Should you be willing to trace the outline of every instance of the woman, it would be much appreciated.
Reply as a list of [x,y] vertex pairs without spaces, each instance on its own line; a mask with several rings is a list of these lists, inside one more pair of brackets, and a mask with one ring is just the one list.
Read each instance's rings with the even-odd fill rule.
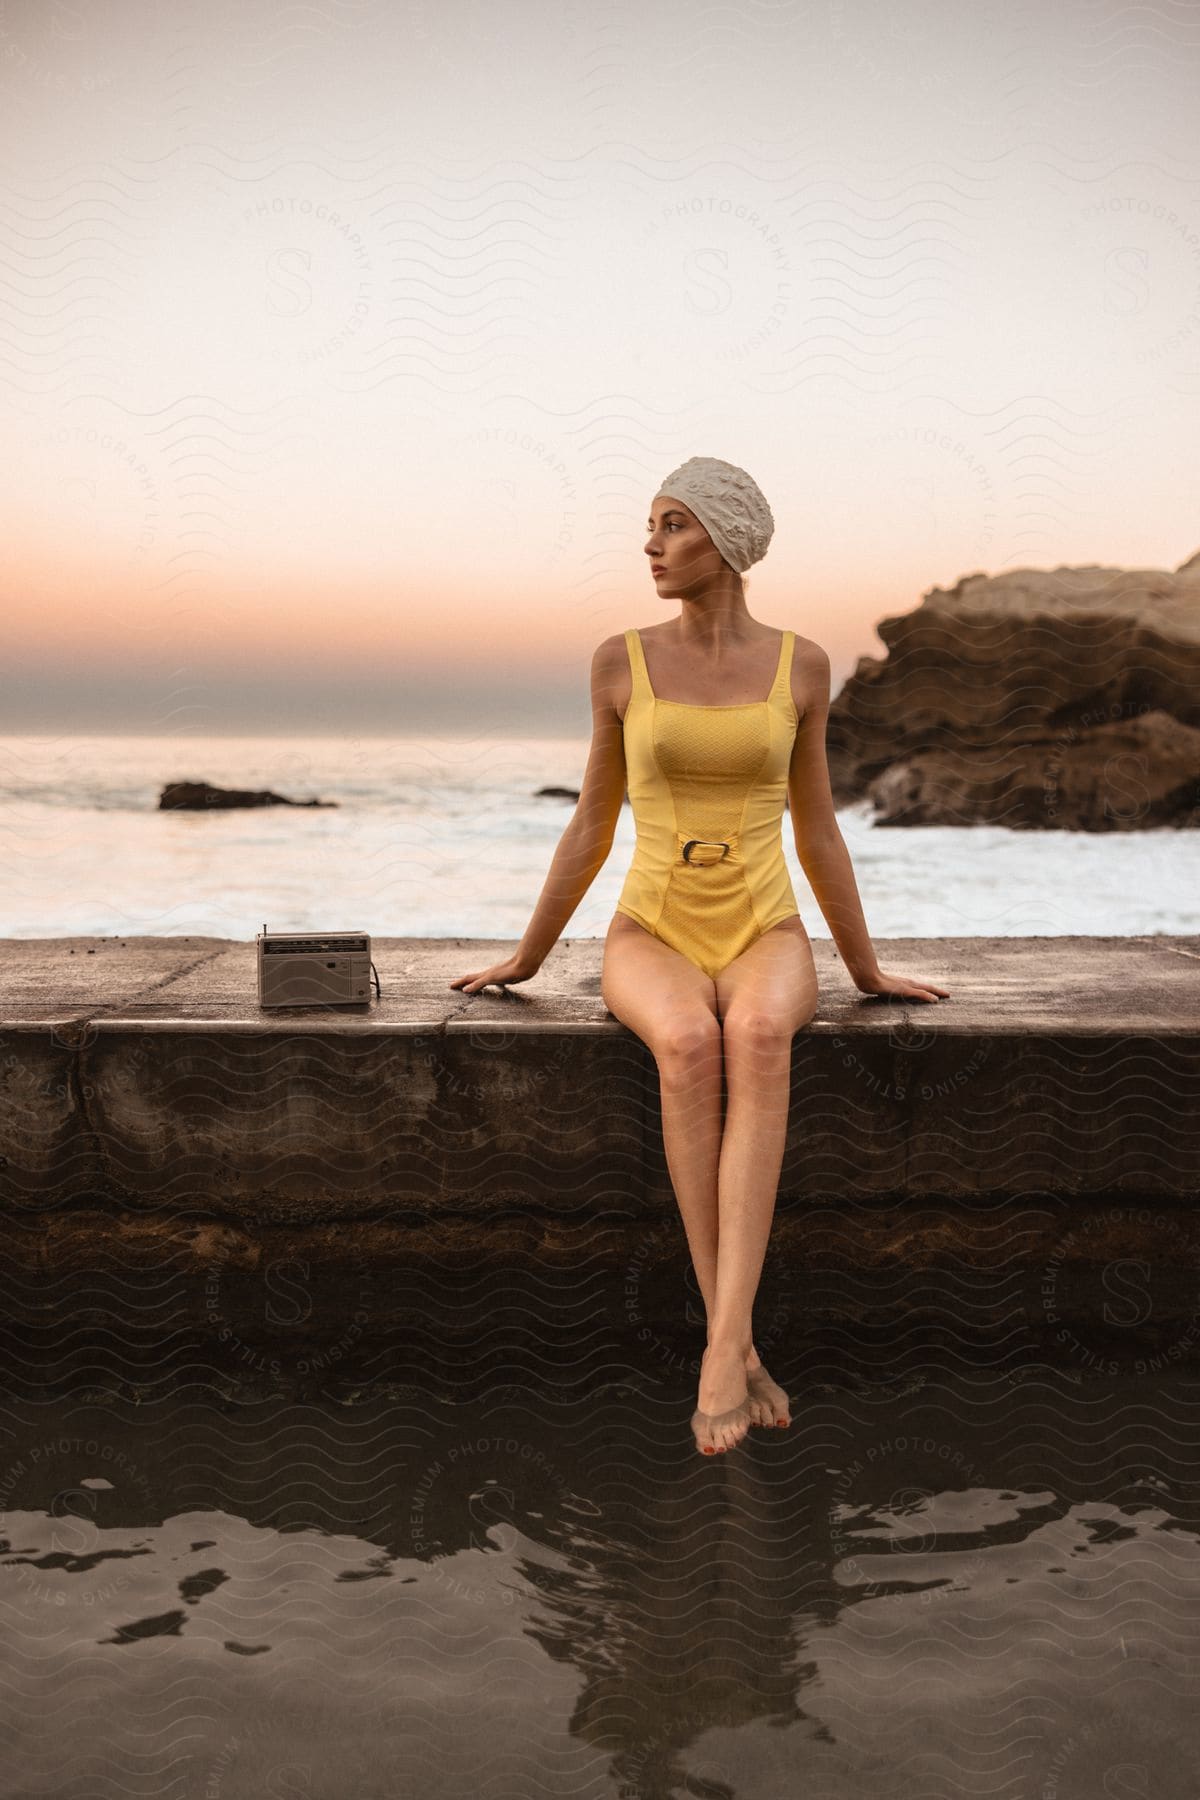
[[[775,525],[765,498],[746,471],[717,459],[696,457],[666,477],[652,505],[646,551],[657,596],[681,602],[679,620],[609,637],[594,653],[591,675],[594,735],[581,793],[519,950],[506,961],[449,983],[468,994],[529,979],[544,961],[611,851],[627,782],[637,830],[637,847],[606,938],[601,989],[606,1008],[648,1045],[659,1067],[664,1148],[709,1324],[692,1431],[707,1455],[729,1450],[755,1425],[790,1424],[788,1396],[767,1374],[752,1343],[752,1311],[773,1216],[788,1121],[792,1038],[816,1012],[817,983],[810,943],[797,908],[779,837],[783,805],[789,805],[798,857],[851,977],[861,992],[934,1003],[949,990],[879,970],[865,924],[850,859],[835,818],[825,756],[830,660],[813,641],[758,623],[747,612],[742,575],[767,549]],[[722,1120],[722,1081],[728,1089],[728,1112]]]

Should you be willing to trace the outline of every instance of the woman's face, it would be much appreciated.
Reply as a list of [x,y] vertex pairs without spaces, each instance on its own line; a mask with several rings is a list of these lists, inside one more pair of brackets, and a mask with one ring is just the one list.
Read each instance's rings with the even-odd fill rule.
[[712,577],[726,570],[726,565],[707,531],[683,503],[669,496],[658,495],[652,504],[647,529],[646,552],[656,591],[660,597],[675,597],[703,588]]

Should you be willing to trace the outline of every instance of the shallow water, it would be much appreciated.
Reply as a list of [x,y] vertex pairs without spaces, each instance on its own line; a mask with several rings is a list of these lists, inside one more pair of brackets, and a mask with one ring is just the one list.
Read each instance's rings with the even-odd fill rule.
[[503,1403],[438,1404],[408,1388],[338,1400],[223,1403],[199,1385],[138,1402],[7,1401],[0,1510],[6,1795],[108,1795],[428,1797],[495,1796],[847,1796],[1193,1800],[1200,1787],[1200,1726],[1191,1697],[1200,1663],[1200,1508],[1197,1497],[1200,1374],[1098,1376],[1038,1368],[928,1371],[901,1381],[816,1382],[795,1398],[792,1430],[759,1434],[727,1458],[700,1459],[691,1444],[686,1383],[582,1398],[529,1391]]

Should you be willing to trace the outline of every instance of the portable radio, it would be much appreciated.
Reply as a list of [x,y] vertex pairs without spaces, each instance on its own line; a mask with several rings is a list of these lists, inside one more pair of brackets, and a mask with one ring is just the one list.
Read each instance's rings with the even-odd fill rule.
[[[265,1007],[355,1006],[370,1003],[372,965],[370,935],[362,932],[269,932],[265,923],[256,939],[259,1005]],[[381,991],[375,974],[376,992]]]

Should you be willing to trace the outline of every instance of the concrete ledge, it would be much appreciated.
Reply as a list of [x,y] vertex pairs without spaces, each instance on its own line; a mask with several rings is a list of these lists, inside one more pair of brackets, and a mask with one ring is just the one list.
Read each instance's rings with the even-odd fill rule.
[[[599,1002],[599,940],[568,941],[526,986],[467,997],[447,986],[454,973],[484,965],[503,946],[452,940],[380,940],[373,946],[384,998],[368,1007],[261,1013],[254,992],[254,946],[220,940],[109,939],[4,942],[0,1204],[18,1212],[77,1202],[197,1209],[218,1217],[296,1222],[474,1210],[490,1217],[520,1205],[588,1221],[674,1206],[658,1122],[658,1076],[650,1054]],[[780,1194],[801,1197],[1043,1192],[1193,1196],[1200,1159],[1200,938],[893,940],[879,946],[882,966],[941,979],[953,996],[936,1006],[883,1004],[855,991],[827,940],[816,944],[822,1000],[817,1017],[793,1041],[793,1104]]]
[[[133,1022],[145,1029],[245,1031],[278,1035],[278,1031],[408,1034],[529,1030],[548,1035],[629,1036],[600,1001],[601,940],[562,940],[530,983],[466,997],[447,985],[453,977],[511,954],[510,940],[375,938],[372,950],[383,993],[366,1007],[261,1010],[257,1003],[256,951],[252,941],[181,937],[0,939],[0,1030],[55,1029],[64,1041],[79,1041],[90,1026],[112,1028]],[[927,976],[954,990],[950,1001],[902,1008],[942,1034],[960,1032],[1010,1033],[1194,1035],[1200,1028],[1200,934],[1187,936],[875,939],[881,964],[889,970]],[[804,1035],[893,1030],[895,1012],[854,989],[830,940],[812,941],[822,1000]]]
[[[599,1000],[600,942],[562,943],[531,983],[466,998],[447,986],[451,976],[492,961],[505,946],[466,940],[377,940],[372,948],[384,995],[368,1008],[262,1012],[256,1004],[254,946],[217,939],[7,940],[2,943],[0,1203],[11,1215],[73,1204],[197,1211],[241,1225],[537,1209],[582,1222],[658,1213],[674,1204],[661,1141],[657,1070],[648,1051]],[[940,980],[952,997],[936,1006],[882,1004],[854,990],[828,940],[814,944],[822,995],[817,1017],[794,1038],[792,1114],[780,1193],[791,1198],[1054,1193],[1194,1198],[1200,1179],[1200,938],[887,940],[877,946],[883,967]]]
[[[685,1244],[663,1152],[657,1070],[647,1048],[606,1012],[599,997],[601,943],[568,940],[529,984],[466,998],[447,983],[498,958],[506,945],[465,940],[377,940],[372,948],[384,995],[368,1008],[261,1013],[256,1002],[255,945],[214,939],[104,939],[5,941],[0,1029],[0,1189],[8,1273],[0,1331],[10,1366],[37,1381],[41,1343],[63,1377],[89,1379],[98,1354],[157,1381],[167,1346],[198,1370],[229,1358],[240,1376],[291,1355],[302,1370],[365,1368],[426,1368],[434,1329],[439,1367],[484,1371],[481,1344],[502,1332],[506,1357],[541,1356],[556,1333],[605,1353],[648,1343],[664,1367],[693,1353],[698,1320]],[[798,1345],[817,1331],[886,1355],[924,1330],[949,1339],[953,1353],[1072,1355],[1084,1368],[1115,1352],[1194,1362],[1200,1342],[1200,937],[893,940],[877,945],[883,968],[937,980],[952,996],[937,1006],[882,1004],[856,992],[829,941],[815,942],[822,1004],[793,1044],[791,1118],[759,1316],[765,1343]]]

